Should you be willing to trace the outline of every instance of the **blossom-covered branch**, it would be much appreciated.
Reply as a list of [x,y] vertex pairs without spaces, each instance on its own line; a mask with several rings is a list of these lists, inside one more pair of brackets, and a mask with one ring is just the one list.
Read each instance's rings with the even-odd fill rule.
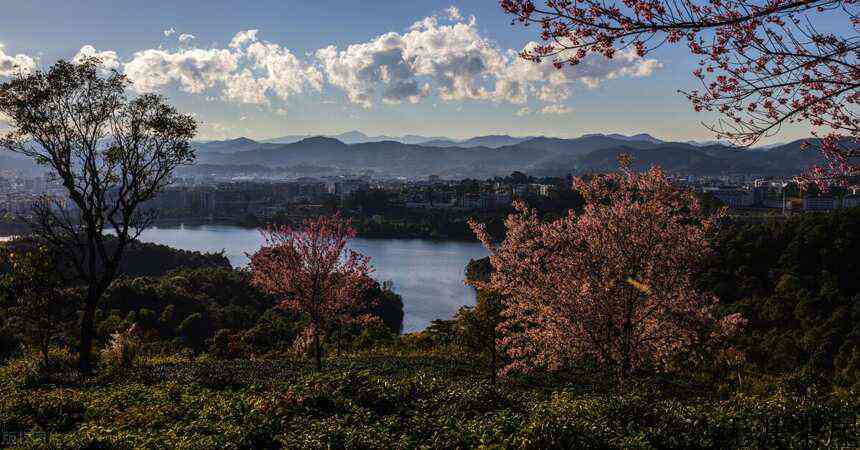
[[720,138],[727,138],[740,145],[750,146],[764,138],[777,134],[785,124],[809,125],[811,135],[820,139],[814,142],[828,162],[802,177],[802,181],[814,181],[823,187],[835,180],[844,181],[846,176],[856,174],[860,168],[853,158],[860,155],[860,124],[856,107],[860,98],[860,37],[856,34],[860,23],[855,0],[622,0],[616,3],[597,0],[546,0],[542,8],[530,0],[500,0],[501,7],[525,25],[538,24],[544,43],[523,53],[523,58],[535,60],[551,57],[559,68],[566,64],[578,64],[588,53],[599,53],[610,59],[620,50],[634,48],[641,57],[665,44],[685,43],[691,53],[699,58],[699,67],[692,73],[702,84],[702,88],[683,93],[691,100],[695,111],[716,111],[722,118],[708,127]]

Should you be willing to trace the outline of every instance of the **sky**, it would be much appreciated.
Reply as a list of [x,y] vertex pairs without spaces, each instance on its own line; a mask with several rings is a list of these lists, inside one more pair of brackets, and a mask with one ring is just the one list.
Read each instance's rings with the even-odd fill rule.
[[[401,136],[407,134],[461,138],[487,134],[534,135],[573,137],[592,132],[647,133],[666,140],[708,140],[714,137],[702,126],[714,118],[694,112],[679,90],[696,88],[691,72],[697,63],[684,48],[663,48],[642,58],[623,52],[611,61],[595,55],[579,66],[558,71],[548,62],[537,64],[520,59],[516,54],[539,38],[536,29],[513,25],[494,0],[444,1],[365,0],[266,0],[246,1],[202,0],[133,2],[117,0],[32,0],[4,2],[0,23],[0,81],[19,70],[45,69],[58,60],[94,56],[131,78],[134,93],[155,92],[163,94],[181,110],[194,115],[200,123],[199,139],[268,138],[297,134],[334,134],[356,129],[371,135]],[[770,141],[783,141],[806,136],[802,129],[787,129]]]

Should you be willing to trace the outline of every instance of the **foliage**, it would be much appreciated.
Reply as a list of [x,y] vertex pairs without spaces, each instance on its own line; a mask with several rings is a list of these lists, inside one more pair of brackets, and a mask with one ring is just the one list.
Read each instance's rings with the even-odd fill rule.
[[2,363],[8,358],[16,355],[21,349],[22,343],[18,335],[12,331],[10,327],[5,325],[0,325],[0,363]]
[[0,259],[4,259],[10,270],[4,275],[0,275],[0,305],[4,305],[9,316],[7,320],[24,338],[26,342],[40,350],[46,363],[49,356],[49,347],[54,339],[63,334],[63,323],[69,320],[76,305],[68,299],[62,291],[62,281],[59,276],[53,255],[47,247],[41,245],[30,251],[19,253],[6,248],[0,254]]
[[336,319],[350,315],[366,306],[360,303],[371,280],[369,258],[353,250],[346,250],[347,241],[355,236],[355,232],[339,214],[305,220],[303,229],[294,229],[287,226],[273,227],[263,231],[266,244],[251,257],[250,266],[253,283],[269,294],[277,297],[283,308],[308,317],[314,334],[315,357],[317,368],[321,369],[320,333]]
[[503,337],[499,331],[499,327],[503,321],[503,302],[499,295],[480,290],[477,295],[477,302],[474,308],[462,307],[455,316],[457,327],[458,340],[474,353],[486,359],[491,381],[495,385],[500,356],[496,342]]
[[748,330],[737,338],[737,344],[761,370],[796,372],[804,367],[829,379],[835,375],[838,383],[857,387],[860,380],[857,365],[860,342],[860,264],[855,256],[860,252],[860,207],[827,214],[812,214],[758,224],[736,224],[725,229],[717,239],[715,257],[703,272],[702,284],[719,295],[728,311],[741,313],[749,319]]
[[371,287],[365,291],[366,299],[363,304],[370,306],[367,310],[362,312],[379,318],[391,334],[398,335],[402,331],[404,315],[404,307],[402,297],[395,292],[393,282],[387,281],[381,284],[372,280]]
[[[275,305],[274,301],[250,284],[250,276],[246,273],[226,268],[181,269],[163,277],[122,278],[113,283],[101,305],[103,311],[116,310],[115,316],[120,320],[119,327],[126,328],[131,325],[127,319],[132,315],[141,330],[142,337],[152,340],[168,340],[179,336],[178,326],[191,314],[200,314],[211,326],[211,331],[222,329],[251,329],[264,312]],[[100,314],[106,318],[111,315]]]
[[819,148],[829,161],[826,167],[818,167],[809,175],[823,187],[836,177],[847,183],[846,175],[856,174],[859,166],[850,158],[857,156],[860,125],[856,108],[860,95],[858,88],[858,51],[856,35],[860,22],[853,0],[813,0],[800,2],[760,0],[699,1],[695,0],[626,0],[622,2],[547,0],[543,9],[532,0],[500,0],[501,7],[523,24],[539,24],[543,44],[531,44],[521,53],[524,58],[536,61],[550,57],[558,69],[584,62],[589,55],[612,57],[643,57],[664,44],[673,45],[685,41],[690,53],[700,59],[699,66],[692,74],[702,83],[702,88],[686,93],[696,111],[715,111],[723,118],[710,128],[720,137],[726,137],[744,145],[751,145],[764,137],[774,136],[785,124],[804,124],[810,127],[812,135],[820,137]]
[[[128,277],[156,277],[166,275],[171,272],[187,269],[220,268],[231,268],[229,261],[222,253],[205,253],[172,248],[164,245],[135,241],[126,248],[125,258],[120,263],[119,274]],[[73,262],[59,254],[54,256],[55,269],[62,280],[64,287],[79,286],[81,280],[75,279]],[[40,246],[38,240],[31,236],[22,236],[2,245],[9,251],[22,254],[37,251]],[[106,236],[106,247],[111,252],[114,248],[115,240],[110,236]],[[8,264],[0,263],[0,274],[8,273],[9,269]]]
[[[860,407],[856,397],[830,398],[785,393],[765,395],[740,393],[724,399],[674,392],[655,385],[655,380],[641,379],[624,392],[606,391],[596,385],[566,384],[543,385],[504,384],[494,388],[474,366],[465,361],[439,357],[377,355],[331,358],[327,372],[321,374],[297,360],[253,361],[145,362],[134,372],[107,385],[100,384],[65,387],[35,387],[9,386],[0,400],[0,427],[9,432],[49,431],[49,435],[23,435],[17,445],[39,448],[426,448],[732,448],[744,445],[773,448],[807,448],[826,443],[844,443],[857,438],[856,421]],[[0,370],[6,376],[11,365]]]
[[489,281],[492,271],[492,265],[488,256],[477,260],[471,259],[467,264],[465,274],[467,280],[485,282]]
[[713,314],[717,298],[696,288],[694,276],[711,251],[708,241],[715,218],[702,215],[696,195],[675,188],[657,167],[647,172],[640,174],[624,169],[620,173],[593,177],[589,182],[578,178],[575,185],[587,202],[581,215],[570,213],[562,219],[544,222],[522,203],[517,203],[517,213],[507,218],[507,238],[497,247],[479,223],[472,224],[475,232],[491,253],[490,260],[494,269],[489,282],[471,282],[481,289],[502,295],[504,321],[501,326],[503,336],[500,342],[511,360],[505,370],[532,371],[538,368],[565,370],[586,368],[591,365],[628,375],[636,370],[666,369],[674,356],[710,346],[735,331],[742,321],[737,314],[721,319]]
[[198,313],[194,313],[185,318],[180,324],[177,329],[178,334],[184,344],[194,352],[198,352],[203,349],[207,338],[211,333],[211,325]]
[[102,362],[110,366],[125,369],[132,368],[136,363],[140,356],[140,350],[141,348],[138,329],[134,324],[127,329],[113,334],[107,346],[102,350],[101,354]]
[[[143,205],[169,184],[174,170],[179,166],[192,163],[196,158],[190,144],[198,126],[192,117],[178,112],[157,95],[147,94],[131,99],[125,93],[131,82],[115,70],[105,72],[99,60],[93,58],[74,63],[59,61],[46,71],[21,72],[9,81],[0,84],[0,112],[9,119],[11,130],[0,141],[0,146],[28,157],[46,168],[49,174],[65,188],[69,204],[63,198],[44,196],[36,203],[31,224],[35,234],[74,268],[75,275],[88,286],[80,325],[79,370],[89,373],[94,329],[95,310],[103,294],[117,275],[126,248],[152,221],[155,212],[144,210]],[[113,231],[110,247],[104,233],[109,229]]]

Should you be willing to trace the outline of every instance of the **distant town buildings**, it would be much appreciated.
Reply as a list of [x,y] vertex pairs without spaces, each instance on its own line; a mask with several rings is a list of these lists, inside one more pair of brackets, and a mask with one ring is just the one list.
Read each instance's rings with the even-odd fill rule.
[[828,193],[822,193],[813,187],[804,193],[792,179],[764,178],[757,174],[744,175],[730,175],[718,177],[704,177],[682,176],[676,177],[676,181],[700,192],[710,194],[730,208],[738,210],[779,210],[788,214],[804,212],[823,212],[860,206],[860,185],[847,188],[832,185]]
[[[227,180],[219,176],[212,178],[205,176],[181,177],[144,207],[158,210],[161,218],[198,218],[239,219],[251,216],[262,219],[280,216],[301,215],[324,204],[348,205],[351,196],[381,194],[389,206],[411,209],[468,210],[487,210],[509,207],[517,199],[531,199],[551,197],[572,186],[572,176],[526,181],[513,177],[482,181],[472,180],[446,180],[432,174],[423,179],[375,179],[368,175],[349,177],[345,176],[250,179],[239,177]],[[860,186],[833,189],[827,193],[802,193],[791,179],[767,178],[754,174],[735,174],[713,177],[678,174],[672,177],[676,183],[712,196],[732,209],[740,211],[776,211],[788,214],[802,212],[819,212],[860,206]],[[46,195],[61,204],[69,204],[63,186],[43,175],[26,174],[0,169],[0,215],[27,214],[38,199]]]

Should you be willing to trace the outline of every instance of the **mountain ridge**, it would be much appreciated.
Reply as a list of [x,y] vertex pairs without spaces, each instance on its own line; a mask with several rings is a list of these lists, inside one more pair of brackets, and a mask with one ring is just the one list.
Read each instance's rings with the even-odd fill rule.
[[[615,170],[619,153],[630,153],[638,169],[658,164],[668,171],[696,175],[716,175],[730,173],[760,173],[764,175],[793,175],[805,170],[821,158],[814,152],[799,152],[801,140],[767,149],[741,149],[720,144],[697,145],[681,142],[665,142],[646,134],[616,137],[594,133],[571,139],[541,137],[519,138],[503,135],[490,135],[481,146],[479,141],[464,142],[460,145],[437,146],[424,144],[405,144],[394,139],[350,144],[332,137],[316,136],[287,144],[257,142],[246,139],[197,144],[209,149],[200,152],[201,163],[226,165],[255,164],[270,166],[289,166],[300,164],[329,167],[348,172],[364,172],[403,177],[419,177],[434,174],[450,178],[469,178],[505,175],[517,170],[537,175],[550,175]],[[222,150],[231,144],[240,148],[236,152],[210,151],[214,148]],[[506,141],[516,143],[495,146]]]

